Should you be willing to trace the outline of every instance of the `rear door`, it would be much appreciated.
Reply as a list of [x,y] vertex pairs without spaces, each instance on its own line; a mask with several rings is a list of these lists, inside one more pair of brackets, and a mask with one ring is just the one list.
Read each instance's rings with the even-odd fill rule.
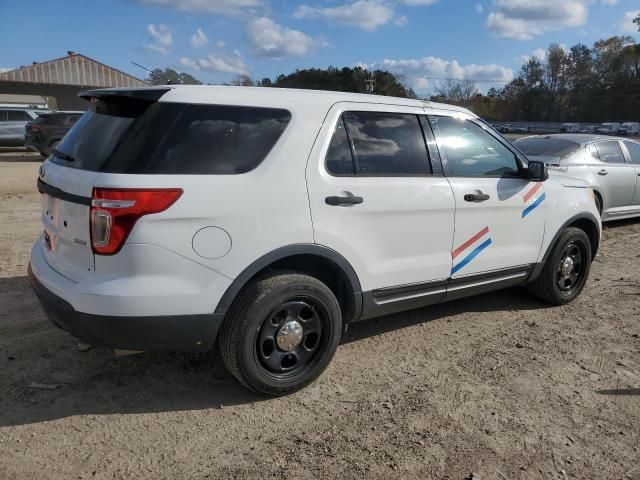
[[[429,119],[433,129],[445,173],[453,189],[456,206],[455,231],[451,255],[451,275],[455,284],[457,279],[470,279],[494,275],[498,277],[506,270],[513,271],[510,278],[521,281],[527,270],[537,261],[544,233],[546,209],[544,183],[530,181],[522,172],[522,168],[514,151],[509,148],[508,142],[472,117],[463,115],[455,116],[443,111],[430,114]],[[449,289],[455,291],[455,285]]]
[[312,216],[315,242],[333,249],[343,255],[357,271],[363,290],[385,298],[376,300],[379,305],[401,299],[427,297],[437,302],[444,297],[444,284],[450,273],[450,254],[454,223],[454,198],[449,182],[431,165],[420,117],[425,113],[422,108],[386,105],[339,103],[331,109],[311,153],[307,168],[307,179]]
[[[607,212],[612,209],[628,206],[632,204],[636,187],[636,175],[633,165],[629,164],[626,159],[620,144],[617,140],[608,140],[595,143],[590,146],[590,154],[586,158],[591,162],[590,167],[595,176],[597,177],[605,197],[605,204]],[[595,161],[588,158],[591,156]]]

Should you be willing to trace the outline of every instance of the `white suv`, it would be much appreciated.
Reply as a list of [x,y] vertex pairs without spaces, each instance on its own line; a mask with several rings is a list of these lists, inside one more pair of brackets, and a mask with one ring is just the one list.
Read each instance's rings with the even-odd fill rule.
[[549,180],[544,163],[528,162],[519,151],[475,115],[462,108],[408,99],[327,92],[243,87],[181,86],[127,90],[97,90],[81,94],[92,104],[43,165],[39,177],[44,233],[34,246],[28,275],[51,322],[87,343],[128,350],[207,350],[218,340],[224,363],[238,380],[251,389],[272,395],[287,394],[312,382],[329,363],[348,323],[524,283],[539,297],[555,305],[572,301],[582,290],[599,243],[601,226],[592,191],[584,181],[558,176]]

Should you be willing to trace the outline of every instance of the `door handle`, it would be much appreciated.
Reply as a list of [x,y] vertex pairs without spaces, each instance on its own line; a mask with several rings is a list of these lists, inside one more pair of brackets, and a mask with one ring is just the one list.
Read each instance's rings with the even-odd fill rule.
[[363,204],[363,198],[358,196],[348,195],[346,196],[329,196],[325,198],[325,204],[333,206],[348,205]]
[[607,170],[603,169],[602,169],[596,173],[599,173],[597,174],[603,176],[608,175],[608,174]]
[[490,199],[490,195],[486,194],[485,194],[480,191],[481,192],[470,194],[465,194],[464,196],[464,200],[468,202],[482,202]]

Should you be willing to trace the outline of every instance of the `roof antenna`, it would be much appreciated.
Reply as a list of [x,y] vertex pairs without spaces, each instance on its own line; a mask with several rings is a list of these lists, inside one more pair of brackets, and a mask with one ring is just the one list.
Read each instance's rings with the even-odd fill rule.
[[[131,60],[129,62],[136,66],[143,69],[152,74],[155,74],[155,72],[148,68]],[[165,79],[167,83],[165,84],[169,85],[172,83],[164,73],[161,73],[161,74]]]

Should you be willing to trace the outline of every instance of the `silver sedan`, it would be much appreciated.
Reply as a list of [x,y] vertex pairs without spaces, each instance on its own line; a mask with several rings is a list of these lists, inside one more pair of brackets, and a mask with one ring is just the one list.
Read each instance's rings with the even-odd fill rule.
[[557,171],[586,180],[594,190],[597,204],[603,221],[613,220],[640,216],[640,142],[633,140],[607,136],[576,134],[559,134],[530,136],[516,140],[514,144],[531,160],[543,161],[548,164],[550,173]]

